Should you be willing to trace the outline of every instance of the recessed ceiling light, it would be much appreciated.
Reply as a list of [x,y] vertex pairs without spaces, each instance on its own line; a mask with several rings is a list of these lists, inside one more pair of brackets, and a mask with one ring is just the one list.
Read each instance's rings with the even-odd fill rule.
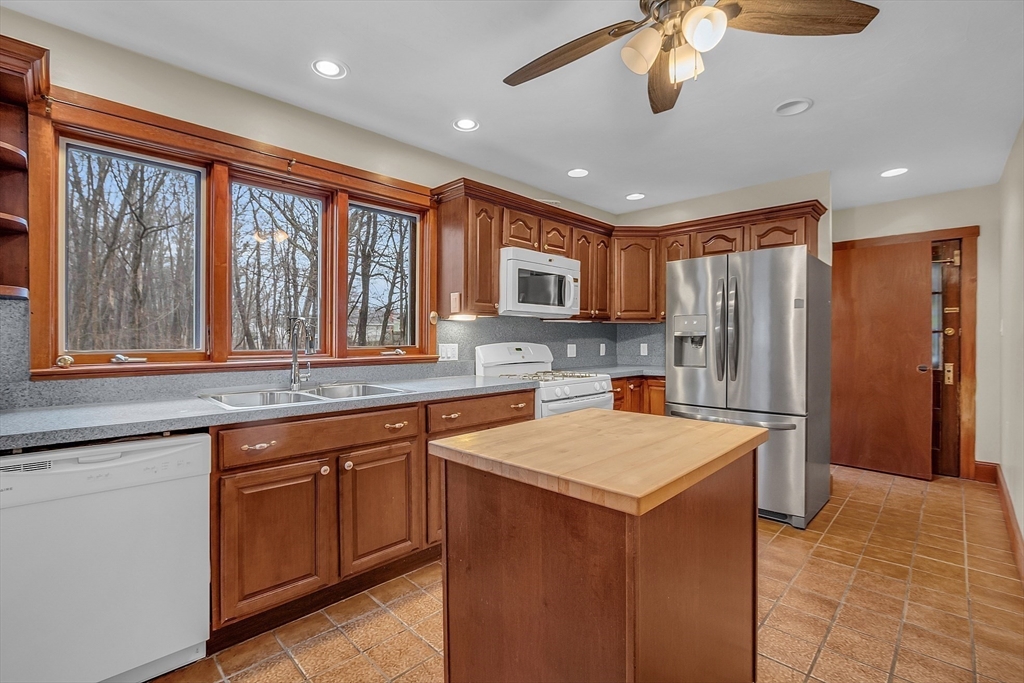
[[634,201],[644,199],[645,195],[641,193],[632,193],[625,196],[626,200]]
[[344,64],[327,60],[316,60],[311,64],[313,71],[318,75],[330,79],[340,79],[345,77],[348,73],[348,69]]
[[567,175],[574,178],[579,178],[587,176],[590,172],[585,169],[579,168],[568,170]]
[[777,115],[786,117],[800,114],[805,112],[813,106],[813,100],[806,98],[798,98],[783,102],[776,106],[774,110]]
[[477,130],[479,127],[479,123],[471,119],[459,119],[453,122],[453,127],[460,132],[469,132]]
[[883,172],[879,175],[884,178],[888,178],[897,176],[902,175],[908,172],[908,168],[895,168]]

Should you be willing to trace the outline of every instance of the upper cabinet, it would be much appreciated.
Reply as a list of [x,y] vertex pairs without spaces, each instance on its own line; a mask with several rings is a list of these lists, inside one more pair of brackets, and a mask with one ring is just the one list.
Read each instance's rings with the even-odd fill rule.
[[693,256],[698,257],[739,252],[745,250],[745,228],[741,226],[696,231],[692,236]]
[[580,314],[577,318],[591,320],[609,318],[608,302],[609,298],[609,265],[611,238],[604,234],[580,228],[574,230],[572,258],[580,261]]
[[753,223],[747,226],[747,248],[751,250],[807,244],[812,253],[817,253],[817,222],[814,223],[814,228],[809,232],[814,244],[808,238],[809,233],[807,225],[809,220],[806,216],[786,219]]
[[658,238],[651,236],[640,236],[636,237],[612,237],[612,258],[613,270],[612,281],[613,302],[612,320],[651,320],[657,317],[656,307]]
[[536,216],[519,211],[511,210],[506,210],[502,232],[502,246],[518,247],[536,250],[540,248],[541,219]]
[[569,225],[544,218],[541,222],[541,251],[566,257],[571,257],[573,244],[572,235],[572,229]]
[[443,318],[456,314],[495,315],[498,302],[498,260],[504,217],[504,208],[494,203],[462,196],[441,204],[438,209],[439,246],[438,263],[438,312]]
[[670,261],[683,260],[690,257],[690,245],[691,235],[687,233],[666,236],[662,238],[662,252],[664,256],[664,261]]

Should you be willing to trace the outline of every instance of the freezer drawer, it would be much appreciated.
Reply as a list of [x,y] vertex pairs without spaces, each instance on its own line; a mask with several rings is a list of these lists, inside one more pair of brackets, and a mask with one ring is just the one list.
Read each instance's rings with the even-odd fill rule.
[[803,528],[808,520],[806,505],[806,428],[807,418],[773,414],[753,413],[670,404],[667,414],[677,417],[764,427],[769,429],[769,441],[758,448],[757,461],[758,489],[758,506],[760,510],[785,518],[796,526]]

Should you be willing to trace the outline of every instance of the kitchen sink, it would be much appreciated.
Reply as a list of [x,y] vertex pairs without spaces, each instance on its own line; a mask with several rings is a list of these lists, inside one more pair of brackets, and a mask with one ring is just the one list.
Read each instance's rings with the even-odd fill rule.
[[341,383],[337,384],[322,384],[309,392],[329,400],[345,399],[381,395],[408,393],[404,390],[380,385],[361,383]]
[[253,391],[206,395],[202,397],[228,408],[252,408],[278,406],[323,401],[323,398],[308,392],[296,392],[284,390],[270,390],[266,391]]

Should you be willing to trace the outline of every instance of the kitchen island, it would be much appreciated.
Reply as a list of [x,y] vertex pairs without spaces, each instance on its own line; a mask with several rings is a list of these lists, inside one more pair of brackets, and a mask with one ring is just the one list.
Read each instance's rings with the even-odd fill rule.
[[444,460],[444,618],[446,682],[457,683],[472,681],[754,681],[756,660],[756,448],[768,439],[764,429],[614,411],[591,409],[431,442],[428,452]]

